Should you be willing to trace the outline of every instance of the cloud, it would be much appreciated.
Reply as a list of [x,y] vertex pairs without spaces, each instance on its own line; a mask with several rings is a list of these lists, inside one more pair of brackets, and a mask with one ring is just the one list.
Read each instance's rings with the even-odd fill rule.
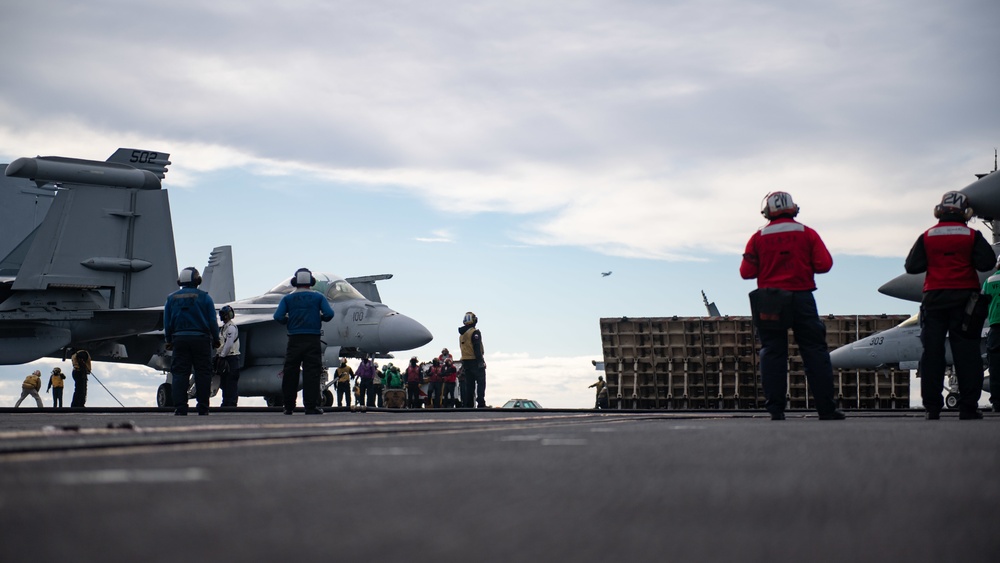
[[442,229],[432,231],[432,237],[415,237],[414,240],[427,243],[454,243],[454,238],[450,231]]
[[[913,224],[924,224],[939,193],[967,185],[987,164],[999,111],[992,97],[1000,78],[982,70],[996,64],[990,15],[1000,16],[996,2],[833,2],[810,4],[718,0],[711,2],[557,2],[544,5],[510,2],[350,5],[307,2],[171,3],[138,27],[119,2],[14,2],[0,28],[9,42],[31,47],[0,62],[6,81],[0,92],[0,152],[16,157],[42,153],[103,159],[119,145],[143,146],[173,154],[168,186],[192,187],[207,173],[236,169],[265,177],[320,180],[331,190],[346,187],[399,191],[433,208],[461,213],[501,213],[523,218],[507,234],[520,244],[584,247],[608,255],[691,261],[713,252],[736,253],[761,220],[754,214],[762,196],[773,189],[790,190],[803,207],[802,219],[820,229],[834,252],[895,257],[909,247]],[[38,42],[28,21],[46,20],[46,41]],[[261,15],[267,13],[267,33],[260,33]],[[436,235],[417,240],[441,242],[450,237]]]
[[[590,362],[598,357],[537,357],[524,353],[499,353],[487,354],[487,402],[492,406],[500,406],[511,398],[535,399],[547,408],[592,408],[594,401],[594,391],[586,387],[597,380],[597,374]],[[156,407],[156,393],[158,386],[166,381],[164,374],[144,367],[104,362],[94,362],[94,373],[97,377],[90,377],[88,384],[87,407],[118,407],[120,402],[127,407]],[[51,394],[44,393],[51,368],[58,364],[67,374],[64,402],[68,408],[72,398],[74,386],[67,363],[49,359],[44,359],[21,366],[0,366],[0,405],[13,406],[20,396],[20,385],[26,375],[37,369],[43,372],[42,400],[47,408],[52,406]],[[263,400],[258,397],[240,397],[241,406],[264,406]],[[211,406],[219,406],[221,399],[221,393],[210,400]],[[34,401],[28,397],[22,407],[34,407]]]

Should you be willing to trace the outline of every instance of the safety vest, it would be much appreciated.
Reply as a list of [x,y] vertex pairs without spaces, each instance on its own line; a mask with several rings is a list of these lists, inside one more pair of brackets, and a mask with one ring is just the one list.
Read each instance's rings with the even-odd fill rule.
[[65,376],[61,374],[52,374],[50,378],[50,383],[51,387],[58,388],[63,388],[64,384]]
[[923,239],[928,265],[923,290],[924,292],[936,290],[953,289],[980,289],[978,275],[972,263],[972,256],[976,232],[964,224],[956,222],[942,222],[923,233]]
[[[479,332],[479,330],[475,328],[471,328],[460,335],[460,343],[461,357],[462,361],[473,360],[477,358],[474,347],[473,336],[474,333]],[[484,348],[481,352],[485,355]],[[481,339],[480,341],[480,346],[482,346]]]

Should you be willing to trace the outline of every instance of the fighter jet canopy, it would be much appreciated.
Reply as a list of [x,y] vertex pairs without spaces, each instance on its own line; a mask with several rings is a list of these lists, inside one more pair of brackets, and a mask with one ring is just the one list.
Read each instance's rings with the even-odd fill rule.
[[[350,299],[365,299],[365,297],[343,278],[334,274],[320,273],[313,273],[316,283],[312,290],[322,293],[331,301],[345,300]],[[269,294],[280,294],[282,295],[290,293],[296,289],[291,284],[291,280],[287,280],[268,291]]]

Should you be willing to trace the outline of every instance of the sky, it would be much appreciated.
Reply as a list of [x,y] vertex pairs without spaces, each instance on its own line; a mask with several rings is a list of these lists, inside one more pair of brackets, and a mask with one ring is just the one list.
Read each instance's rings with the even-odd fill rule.
[[[601,359],[600,317],[703,315],[701,289],[728,315],[750,314],[746,295],[755,285],[738,277],[740,254],[751,233],[762,225],[760,202],[770,190],[789,191],[802,209],[799,220],[818,230],[835,257],[834,270],[817,278],[821,314],[913,314],[917,305],[883,296],[875,289],[902,271],[903,258],[918,234],[933,223],[932,209],[945,191],[962,188],[993,168],[1000,137],[999,4],[992,0],[660,1],[422,2],[257,1],[176,2],[11,0],[0,23],[0,163],[24,156],[51,155],[104,160],[120,146],[167,152],[172,163],[163,184],[169,193],[179,266],[204,267],[213,246],[233,245],[238,299],[263,293],[300,267],[347,276],[394,273],[379,285],[384,303],[428,326],[435,340],[412,353],[424,359],[458,345],[457,327],[470,309],[480,317],[488,366],[487,402],[496,406],[513,397],[537,399],[545,407],[592,407],[595,359]],[[100,363],[93,371],[126,406],[152,406],[162,373]],[[34,366],[0,367],[0,404],[17,400],[20,381]],[[93,382],[88,405],[117,405]],[[57,359],[35,362],[46,375]]]

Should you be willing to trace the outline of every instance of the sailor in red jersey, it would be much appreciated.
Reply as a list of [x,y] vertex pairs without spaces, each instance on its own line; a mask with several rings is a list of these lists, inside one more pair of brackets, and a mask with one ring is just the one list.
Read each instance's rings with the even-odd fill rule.
[[[790,324],[801,354],[809,387],[821,420],[840,420],[846,417],[837,407],[834,398],[832,367],[826,342],[826,327],[820,319],[812,292],[816,289],[814,274],[828,272],[832,267],[832,257],[818,234],[812,229],[794,220],[799,210],[789,193],[773,192],[765,197],[761,212],[770,222],[754,234],[747,244],[739,270],[744,279],[757,279],[758,288],[788,291]],[[774,420],[784,420],[787,393],[788,345],[787,328],[765,328],[758,325],[757,330],[761,341],[760,360],[762,384],[765,396],[765,406]]]
[[992,270],[997,259],[981,232],[966,226],[973,213],[967,197],[958,191],[944,193],[941,203],[934,208],[934,215],[940,222],[920,235],[905,260],[905,270],[911,274],[926,273],[920,312],[921,336],[923,351],[921,359],[921,394],[927,420],[938,420],[943,406],[942,392],[945,368],[945,339],[949,339],[959,387],[959,419],[982,419],[982,414],[978,408],[984,376],[980,352],[980,334],[968,336],[961,329],[965,315],[965,309],[971,295],[980,292],[978,272]]

